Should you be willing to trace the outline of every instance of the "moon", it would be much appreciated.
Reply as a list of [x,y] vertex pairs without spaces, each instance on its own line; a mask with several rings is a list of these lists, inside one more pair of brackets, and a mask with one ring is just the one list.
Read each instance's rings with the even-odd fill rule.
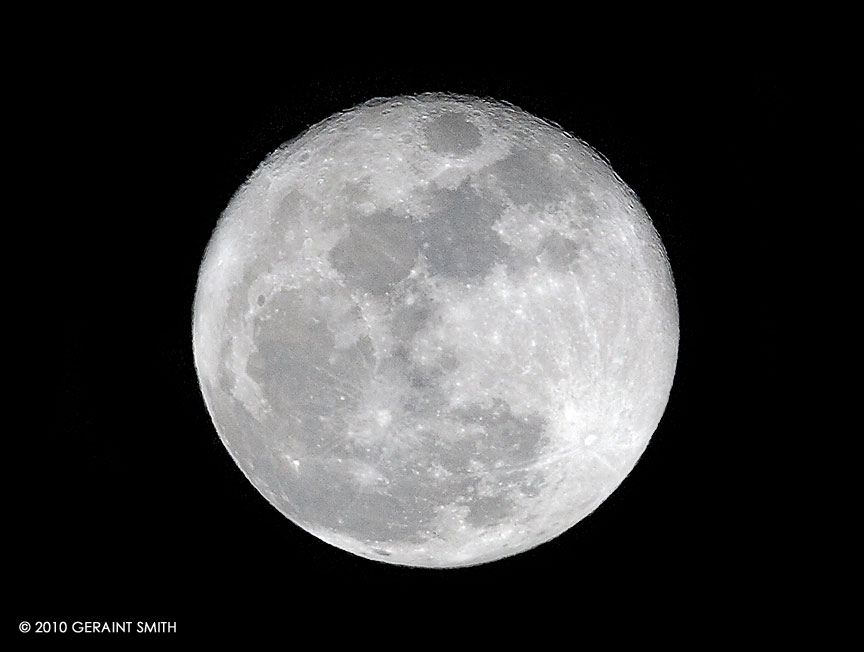
[[233,197],[216,226],[200,268],[193,312],[194,357],[203,397],[220,438],[246,477],[273,506],[305,531],[345,551],[382,562],[419,567],[457,567],[489,562],[530,549],[563,533],[598,507],[633,469],[662,417],[674,378],[679,340],[677,298],[665,248],[638,198],[593,148],[554,125],[506,103],[466,96],[427,94],[371,101],[323,121],[269,155]]

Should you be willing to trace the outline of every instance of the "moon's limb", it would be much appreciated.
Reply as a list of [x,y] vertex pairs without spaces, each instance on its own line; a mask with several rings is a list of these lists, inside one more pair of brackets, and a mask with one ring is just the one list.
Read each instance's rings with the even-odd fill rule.
[[678,319],[673,279],[661,242],[637,198],[592,149],[563,131],[508,105],[463,96],[428,95],[371,102],[325,121],[269,156],[233,198],[213,234],[200,273],[193,320],[195,358],[204,397],[220,437],[250,481],[288,518],[325,541],[367,558],[417,566],[458,566],[489,561],[533,547],[563,532],[596,508],[633,468],[659,421],[669,396],[677,357]]

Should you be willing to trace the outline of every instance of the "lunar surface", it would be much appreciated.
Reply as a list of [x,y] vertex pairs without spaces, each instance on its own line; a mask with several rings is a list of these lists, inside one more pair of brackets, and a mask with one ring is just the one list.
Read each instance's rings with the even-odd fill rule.
[[461,96],[428,94],[372,101],[324,121],[271,154],[236,193],[218,223],[202,263],[194,305],[193,332],[195,360],[204,399],[223,443],[252,484],[291,521],[327,543],[369,559],[412,566],[451,567],[489,562],[537,546],[570,528],[600,505],[633,468],[662,417],[673,379],[678,349],[678,312],[673,280],[663,246],[639,200],[596,152],[558,127],[507,104]]

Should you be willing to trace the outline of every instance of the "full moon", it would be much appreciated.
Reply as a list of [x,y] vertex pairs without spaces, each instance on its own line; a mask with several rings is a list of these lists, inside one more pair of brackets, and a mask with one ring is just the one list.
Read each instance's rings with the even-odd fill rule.
[[201,265],[194,305],[192,344],[203,397],[220,438],[247,478],[271,504],[298,526],[327,543],[369,559],[410,566],[453,567],[480,564],[525,551],[559,535],[597,508],[633,469],[662,417],[674,378],[679,338],[676,293],[665,250],[640,200],[591,147],[552,124],[505,103],[465,96],[427,94],[371,101],[323,121],[269,155],[234,196],[218,222]]

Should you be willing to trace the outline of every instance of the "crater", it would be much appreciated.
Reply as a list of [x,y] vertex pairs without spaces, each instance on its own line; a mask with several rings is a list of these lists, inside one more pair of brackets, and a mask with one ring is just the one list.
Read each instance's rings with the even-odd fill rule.
[[464,156],[477,148],[481,143],[481,134],[479,129],[466,118],[465,114],[458,112],[447,112],[429,123],[426,127],[426,140],[431,150],[440,154]]

